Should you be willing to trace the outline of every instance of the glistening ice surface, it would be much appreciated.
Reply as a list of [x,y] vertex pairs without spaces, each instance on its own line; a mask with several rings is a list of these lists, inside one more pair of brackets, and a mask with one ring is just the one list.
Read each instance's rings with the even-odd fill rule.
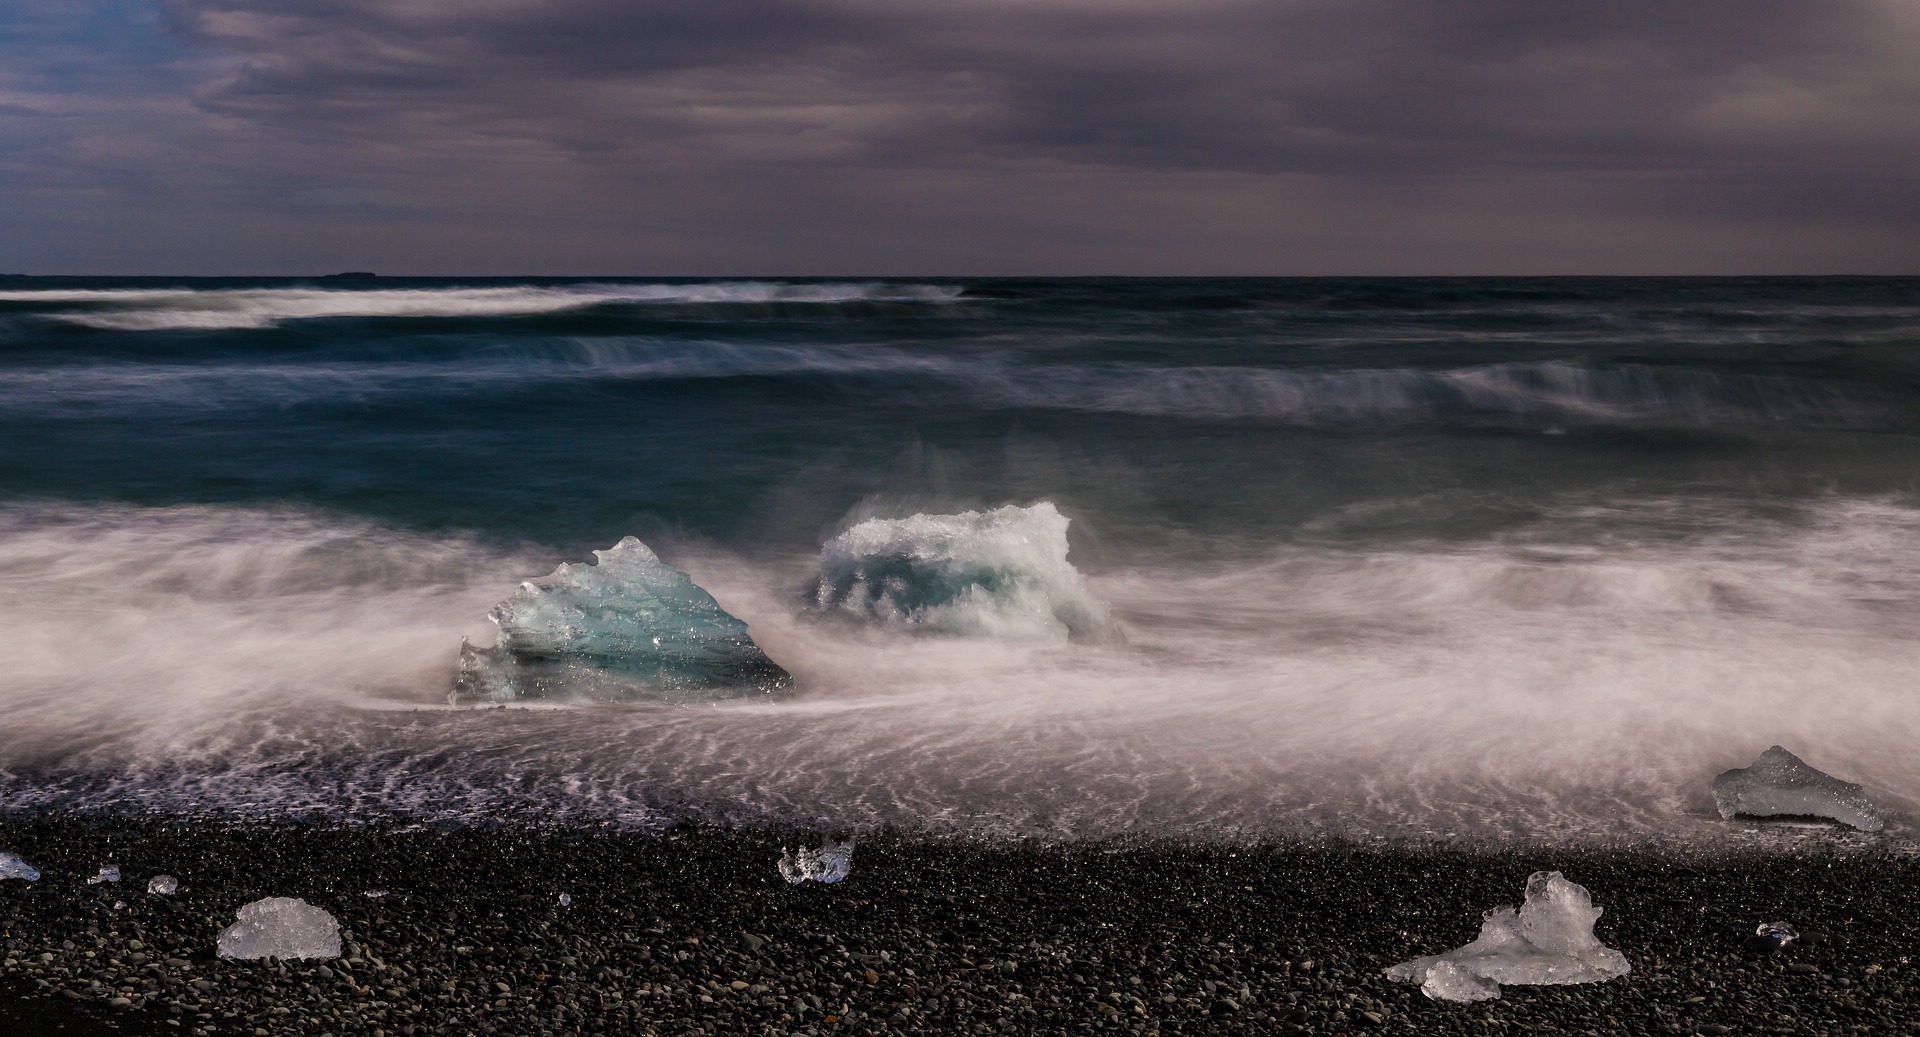
[[791,676],[769,660],[748,635],[747,625],[728,613],[684,573],[665,564],[640,540],[628,536],[611,548],[594,552],[596,565],[564,564],[547,578],[528,582],[487,614],[499,629],[493,645],[482,648],[463,641],[451,703],[550,700],[560,702],[640,700],[689,703],[743,695],[784,693],[792,688]]
[[1587,889],[1552,870],[1530,875],[1521,907],[1502,906],[1486,911],[1476,940],[1441,954],[1410,959],[1385,970],[1390,979],[1421,985],[1427,996],[1442,1000],[1475,1001],[1499,997],[1499,985],[1548,985],[1603,982],[1629,973],[1632,966],[1621,953],[1605,946],[1594,933],[1594,925],[1605,909],[1595,906]]
[[330,959],[340,957],[341,943],[338,922],[329,912],[298,898],[268,897],[247,903],[238,909],[235,922],[220,931],[217,937],[217,954],[224,958],[247,959],[275,958],[286,959]]
[[1876,809],[1865,797],[1860,786],[1826,774],[1810,766],[1782,746],[1771,746],[1750,765],[1724,772],[1715,778],[1712,787],[1717,809],[1723,817],[1811,817],[1828,819],[1865,831],[1877,831],[1884,827]]
[[[1920,301],[1914,281],[708,282],[381,283],[379,292],[270,283],[33,283],[0,299],[0,621],[12,650],[0,677],[0,803],[15,809],[80,806],[330,817],[509,818],[647,826],[685,816],[799,824],[845,835],[879,825],[961,835],[1699,840],[1723,844],[1799,836],[1717,815],[1711,779],[1777,743],[1862,785],[1888,827],[1851,838],[1907,845],[1920,786],[1920,641]],[[448,709],[462,637],[490,644],[489,608],[629,535],[690,576],[795,681],[792,696],[693,706],[634,703]],[[1096,616],[1113,636],[1076,636],[1073,616]]]

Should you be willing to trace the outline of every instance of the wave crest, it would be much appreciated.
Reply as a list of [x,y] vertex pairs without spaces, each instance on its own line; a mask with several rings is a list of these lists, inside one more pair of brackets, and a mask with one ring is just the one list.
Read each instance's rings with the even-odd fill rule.
[[550,287],[528,286],[345,289],[301,287],[228,289],[67,289],[0,292],[0,303],[38,303],[50,307],[40,315],[61,322],[103,330],[152,331],[261,329],[293,320],[335,318],[435,318],[535,316],[610,304],[825,304],[856,302],[940,302],[959,298],[959,289],[929,284],[865,283],[803,283],[745,281],[678,284],[582,284]]

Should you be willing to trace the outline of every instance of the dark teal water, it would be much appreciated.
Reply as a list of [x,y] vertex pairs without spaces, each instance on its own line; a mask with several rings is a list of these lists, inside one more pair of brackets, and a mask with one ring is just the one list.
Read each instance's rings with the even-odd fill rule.
[[[1920,279],[1364,279],[777,281],[378,279],[373,281],[36,279],[0,280],[0,618],[28,643],[0,691],[17,721],[0,742],[0,794],[19,804],[132,802],[173,808],[566,812],[628,820],[681,810],[746,820],[801,817],[1072,835],[1117,831],[1584,832],[1703,825],[1699,777],[1783,740],[1817,765],[1865,779],[1892,802],[1920,796],[1912,629],[1920,613]],[[801,681],[795,704],[750,710],[424,714],[400,708],[439,700],[454,649],[515,582],[635,534],[706,584]],[[857,521],[1046,501],[1070,519],[1071,561],[1128,634],[1122,645],[1050,647],[819,628],[796,616],[823,541]]]

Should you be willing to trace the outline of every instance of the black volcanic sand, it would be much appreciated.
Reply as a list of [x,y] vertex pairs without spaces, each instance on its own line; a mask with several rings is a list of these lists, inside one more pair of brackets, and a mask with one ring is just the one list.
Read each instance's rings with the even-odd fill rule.
[[[859,844],[851,877],[837,885],[787,885],[777,876],[778,834],[691,828],[655,835],[488,829],[406,830],[32,817],[0,820],[0,842],[43,870],[39,883],[0,882],[0,1034],[503,1034],[1272,1033],[1359,1034],[1910,1033],[1920,1027],[1920,913],[1915,911],[1916,862],[1900,857],[1826,852],[1693,857],[1666,852],[1374,850],[1339,847],[988,847],[881,837]],[[1387,965],[1471,940],[1483,909],[1520,900],[1529,872],[1561,869],[1606,908],[1597,933],[1634,963],[1631,976],[1595,986],[1507,987],[1502,1000],[1470,1005],[1436,1002],[1380,975]],[[349,936],[344,961],[270,963],[217,959],[214,939],[240,905],[263,896],[299,896],[336,914]],[[1771,956],[1740,948],[1760,921],[1787,920],[1813,935]],[[179,896],[148,895],[147,878],[162,872],[180,877]],[[127,881],[89,886],[85,881],[104,862],[118,862]]]

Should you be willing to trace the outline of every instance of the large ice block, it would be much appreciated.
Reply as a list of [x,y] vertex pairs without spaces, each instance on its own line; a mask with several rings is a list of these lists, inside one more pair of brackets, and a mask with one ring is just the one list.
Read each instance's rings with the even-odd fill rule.
[[270,957],[290,959],[339,957],[341,949],[338,922],[329,912],[296,898],[272,897],[253,901],[238,909],[235,923],[222,930],[217,937],[218,956],[226,958],[255,959]]
[[528,582],[489,613],[501,632],[494,648],[478,648],[463,641],[458,675],[449,699],[455,703],[541,699],[631,700],[686,702],[753,694],[773,695],[791,691],[792,676],[766,656],[747,634],[748,625],[728,613],[686,574],[663,563],[643,542],[629,536],[608,550],[594,552],[599,564],[563,564],[548,578]]
[[1859,785],[1835,778],[1811,767],[1780,745],[1768,747],[1749,767],[1727,770],[1716,777],[1711,785],[1717,809],[1723,818],[1794,816],[1827,818],[1863,831],[1879,831],[1884,824]]
[[953,514],[918,514],[904,519],[872,519],[855,525],[823,545],[813,603],[818,613],[854,617],[864,622],[911,631],[1024,640],[1107,640],[1119,636],[1107,605],[1093,597],[1080,574],[1068,560],[1068,520],[1048,501],[1028,507],[1012,506]]
[[[1629,973],[1631,966],[1622,954],[1603,945],[1593,934],[1593,925],[1604,909],[1593,905],[1587,890],[1556,871],[1535,873],[1528,879],[1525,902],[1518,911],[1507,905],[1487,911],[1477,940],[1446,953],[1404,961],[1385,971],[1392,980],[1420,984],[1428,996],[1453,1000],[1482,1000],[1498,996],[1498,984],[1562,984],[1600,982]],[[1430,974],[1444,962],[1448,969],[1436,977]],[[1470,982],[1460,971],[1493,985]]]

